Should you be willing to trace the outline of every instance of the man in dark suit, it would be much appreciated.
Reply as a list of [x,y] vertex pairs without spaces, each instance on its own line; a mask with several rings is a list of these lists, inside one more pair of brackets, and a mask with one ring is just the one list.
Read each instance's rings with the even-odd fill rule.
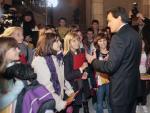
[[140,78],[139,68],[141,51],[141,41],[137,32],[127,24],[128,20],[128,17],[126,12],[124,8],[120,7],[118,7],[108,11],[107,21],[108,19],[108,27],[110,27],[112,33],[116,33],[112,36],[109,53],[108,61],[101,61],[97,59],[96,60],[96,56],[95,52],[91,55],[87,53],[86,52],[86,57],[88,62],[91,63],[95,70],[100,72],[109,73],[110,77],[110,96],[112,111],[112,113],[135,113],[135,107],[137,95],[138,85]]

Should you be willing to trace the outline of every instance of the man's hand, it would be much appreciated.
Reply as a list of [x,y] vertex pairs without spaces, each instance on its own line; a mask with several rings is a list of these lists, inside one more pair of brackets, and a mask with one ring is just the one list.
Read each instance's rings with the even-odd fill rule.
[[96,60],[96,52],[94,50],[93,55],[91,55],[86,52],[86,58],[89,64],[90,62],[90,65],[95,58]]

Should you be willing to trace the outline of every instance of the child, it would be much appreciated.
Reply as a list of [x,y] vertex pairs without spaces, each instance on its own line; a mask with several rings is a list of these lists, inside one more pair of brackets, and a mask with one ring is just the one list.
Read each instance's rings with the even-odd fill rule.
[[0,66],[0,82],[1,80],[0,84],[1,88],[0,89],[0,113],[14,113],[14,109],[12,109],[12,105],[13,107],[15,104],[15,100],[16,100],[19,93],[20,93],[24,86],[21,80],[16,79],[16,81],[14,84],[13,79],[11,79],[7,80],[5,77],[5,72],[8,66],[11,62],[19,60],[19,49],[17,47],[17,43],[13,38],[9,37],[1,37],[0,40],[0,59],[1,57]]
[[[5,78],[9,80],[9,79],[13,79],[14,84],[16,81],[17,80],[22,80],[24,84],[24,88],[23,89],[18,96],[17,99],[15,111],[15,113],[26,113],[30,111],[30,113],[53,113],[54,107],[55,109],[55,104],[54,100],[52,96],[46,88],[38,83],[36,79],[37,77],[37,75],[35,74],[33,69],[30,64],[23,64],[19,62],[13,62],[9,63],[5,72]],[[32,105],[29,104],[32,103]],[[40,90],[40,94],[39,92]]]
[[[108,108],[108,112],[111,113],[110,103],[109,98],[109,79],[107,74],[106,73],[102,73],[96,72],[97,84],[98,87],[97,92],[97,108],[96,112],[99,113],[103,113],[103,101],[105,97],[106,94],[106,101]],[[94,43],[96,48],[96,51],[97,59],[102,60],[107,60],[108,56],[108,51],[109,53],[107,46],[107,38],[104,33],[100,33],[102,34],[98,34],[95,39]]]
[[11,37],[15,39],[17,41],[19,49],[21,50],[20,55],[20,59],[22,63],[31,63],[32,61],[33,56],[33,52],[32,49],[27,46],[23,41],[24,41],[23,32],[22,28],[20,27],[11,27],[7,28],[1,36]]
[[86,71],[88,66],[87,62],[85,60],[85,53],[83,49],[80,49],[80,47],[79,36],[75,33],[69,33],[65,36],[64,43],[64,55],[65,53],[64,60],[64,70],[66,79],[69,81],[75,91],[79,91],[79,93],[75,99],[75,102],[73,104],[73,113],[79,113],[80,106],[83,104],[84,109],[84,113],[89,113],[88,108],[88,104],[87,99],[90,95],[90,91],[87,75],[89,74]]
[[67,23],[67,19],[63,17],[62,17],[60,18],[59,19],[59,25],[57,29],[59,34],[61,38],[61,40],[63,40],[65,36],[69,31],[69,29],[66,24],[67,24],[66,21]]
[[[146,85],[146,81],[145,80],[141,80],[141,89],[140,94],[141,92],[141,97],[138,98],[138,104],[136,110],[137,113],[139,110],[140,105],[141,103],[141,107],[143,108],[144,113],[148,113],[148,109],[146,105],[147,101],[147,94],[145,93],[147,93],[146,89],[147,91]],[[147,65],[148,59],[145,49],[145,45],[146,47],[144,40],[142,40],[142,49],[141,56],[141,60],[139,68],[141,76],[145,74],[146,74],[147,70]]]
[[[61,51],[61,44],[59,38],[56,34],[50,33],[46,33],[44,38],[39,42],[35,52],[35,58],[33,59],[32,66],[34,69],[35,73],[37,73],[37,79],[39,82],[40,83],[44,85],[53,96],[55,101],[56,101],[56,110],[59,112],[64,109],[73,101],[75,94],[71,86],[68,81],[67,82],[64,76],[64,70],[63,55]],[[64,96],[64,90],[66,94],[72,98],[66,99],[68,100],[63,100]]]

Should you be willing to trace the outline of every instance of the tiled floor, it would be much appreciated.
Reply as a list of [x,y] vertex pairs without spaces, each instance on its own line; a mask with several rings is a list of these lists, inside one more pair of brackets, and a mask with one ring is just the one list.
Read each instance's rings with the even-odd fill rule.
[[[96,113],[94,109],[93,110],[93,106],[90,99],[89,104],[89,112],[92,113]],[[148,112],[146,113],[150,113],[150,93],[147,98],[147,102]],[[145,113],[142,108],[141,106],[140,109],[136,112],[139,113]],[[80,113],[83,113],[83,109],[80,109]],[[104,113],[108,113],[107,110],[104,110]]]
[[[147,104],[148,112],[146,113],[150,113],[150,93],[147,98]],[[139,113],[145,113],[140,105],[140,109],[136,112]]]

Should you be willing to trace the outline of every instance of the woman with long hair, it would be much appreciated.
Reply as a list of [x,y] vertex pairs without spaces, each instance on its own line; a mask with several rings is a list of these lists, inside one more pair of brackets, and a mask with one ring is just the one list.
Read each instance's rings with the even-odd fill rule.
[[0,82],[1,80],[0,85],[0,112],[3,113],[14,113],[14,108],[13,110],[15,104],[15,100],[16,100],[19,93],[20,93],[24,86],[22,82],[23,81],[21,81],[17,79],[15,81],[17,82],[13,83],[15,82],[11,79],[10,80],[6,80],[5,75],[5,73],[4,75],[6,69],[10,66],[13,61],[18,61],[19,59],[19,52],[20,52],[17,46],[17,44],[16,40],[10,37],[1,37],[0,40]]
[[[46,33],[44,38],[41,40],[39,42],[35,52],[35,56],[32,63],[32,66],[37,74],[37,79],[39,82],[40,83],[44,85],[53,96],[55,100],[56,104],[56,110],[59,112],[64,109],[73,101],[75,94],[71,86],[68,81],[67,82],[64,76],[64,70],[63,55],[61,51],[61,43],[59,38],[56,34],[50,33]],[[64,94],[67,94],[70,98],[63,100],[64,96]]]
[[88,71],[87,69],[88,65],[85,59],[85,52],[83,48],[81,50],[80,47],[80,43],[78,34],[71,32],[67,34],[64,39],[64,55],[65,53],[64,60],[64,70],[66,79],[69,81],[75,91],[79,91],[79,93],[76,97],[74,102],[73,103],[73,113],[79,113],[79,110],[82,105],[83,105],[84,109],[84,113],[89,113],[88,107],[88,103],[87,100],[90,95],[88,79]]

